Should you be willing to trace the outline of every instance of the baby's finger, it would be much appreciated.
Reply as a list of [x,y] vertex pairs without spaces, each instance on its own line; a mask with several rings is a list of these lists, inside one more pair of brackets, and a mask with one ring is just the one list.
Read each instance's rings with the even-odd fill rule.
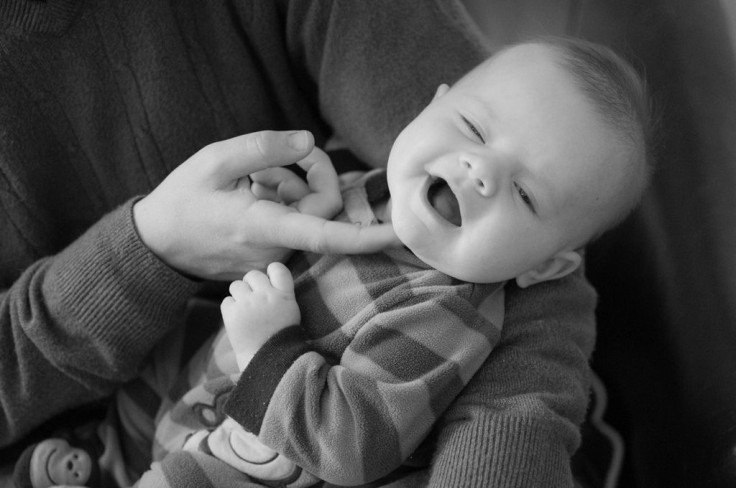
[[231,283],[229,287],[229,292],[232,297],[236,300],[241,299],[246,295],[253,292],[249,284],[241,280],[236,280]]
[[226,296],[222,301],[220,305],[221,314],[224,316],[228,313],[230,309],[234,306],[236,302],[232,296]]
[[286,266],[279,262],[274,262],[269,265],[267,269],[268,276],[273,286],[278,289],[287,292],[293,292],[294,288],[294,283],[292,275]]
[[228,296],[223,299],[220,305],[220,313],[226,328],[230,327],[233,323],[233,319],[237,316],[237,304],[235,300],[232,296]]
[[271,285],[270,281],[267,275],[262,272],[258,270],[252,270],[247,273],[244,278],[244,281],[249,285],[252,290],[256,291],[265,287],[270,287]]

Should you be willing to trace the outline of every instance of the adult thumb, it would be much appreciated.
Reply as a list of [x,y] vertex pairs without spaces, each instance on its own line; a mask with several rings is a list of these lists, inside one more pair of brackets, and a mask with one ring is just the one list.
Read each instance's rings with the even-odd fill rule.
[[214,177],[221,181],[228,182],[239,179],[266,168],[290,165],[306,157],[311,151],[314,146],[314,137],[309,131],[298,130],[296,131],[263,131],[246,134],[212,144],[202,150],[203,155],[208,161]]

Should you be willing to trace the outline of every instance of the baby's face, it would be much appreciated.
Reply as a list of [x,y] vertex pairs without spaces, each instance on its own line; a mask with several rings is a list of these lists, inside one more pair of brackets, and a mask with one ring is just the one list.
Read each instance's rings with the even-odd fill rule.
[[557,64],[556,55],[550,48],[538,45],[521,45],[507,50],[470,73],[451,88],[440,87],[434,100],[397,138],[388,161],[388,180],[391,197],[391,218],[398,236],[421,260],[451,276],[471,282],[496,282],[517,277],[563,251],[573,250],[591,236],[603,220],[610,214],[621,173],[622,150],[616,136],[605,125],[567,72]]

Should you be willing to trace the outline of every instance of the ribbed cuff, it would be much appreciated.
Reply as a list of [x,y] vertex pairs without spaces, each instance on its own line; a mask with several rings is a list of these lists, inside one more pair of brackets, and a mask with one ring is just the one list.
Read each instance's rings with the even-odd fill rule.
[[235,388],[230,395],[224,407],[225,413],[231,417],[250,432],[258,435],[272,396],[281,380],[291,366],[298,358],[311,349],[307,343],[307,337],[303,330],[300,326],[291,326],[280,331],[273,336],[259,349],[242,374]]
[[58,323],[64,324],[73,334],[76,327],[81,337],[90,337],[98,347],[108,348],[110,356],[121,361],[136,360],[151,349],[157,340],[173,327],[180,324],[188,298],[194,294],[200,285],[171,269],[153,254],[139,238],[133,222],[132,207],[135,200],[131,200],[104,217],[83,235],[54,258],[45,276],[43,288],[50,312]]
[[565,488],[574,486],[570,463],[570,453],[560,441],[559,433],[552,432],[531,418],[509,416],[500,418],[489,415],[475,418],[472,422],[446,425],[438,445],[439,450],[433,462],[431,480],[429,486],[438,488],[451,486],[483,488],[493,486],[528,488]]

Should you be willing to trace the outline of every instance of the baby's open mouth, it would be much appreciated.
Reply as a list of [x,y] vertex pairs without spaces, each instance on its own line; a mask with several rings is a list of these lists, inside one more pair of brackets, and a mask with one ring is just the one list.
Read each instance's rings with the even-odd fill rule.
[[445,180],[436,176],[430,183],[427,196],[429,202],[439,215],[452,224],[458,227],[462,225],[462,219],[457,198]]

